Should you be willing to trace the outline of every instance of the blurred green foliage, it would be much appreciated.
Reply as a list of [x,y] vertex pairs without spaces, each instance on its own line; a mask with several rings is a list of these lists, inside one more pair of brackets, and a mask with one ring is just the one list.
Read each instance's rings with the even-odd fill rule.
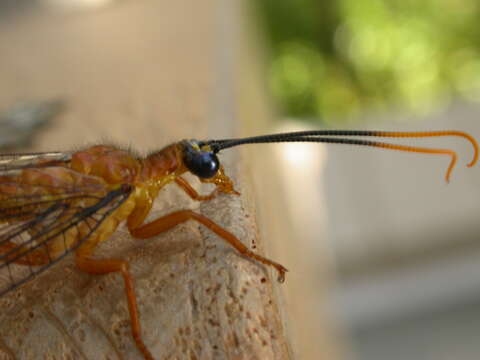
[[393,108],[401,111],[426,113],[449,101],[453,97],[461,97],[476,101],[480,100],[480,2],[476,0],[347,0],[328,1],[307,0],[261,0],[256,2],[266,28],[272,55],[269,71],[269,79],[272,92],[288,116],[316,117],[325,121],[351,118],[365,111],[380,111]]

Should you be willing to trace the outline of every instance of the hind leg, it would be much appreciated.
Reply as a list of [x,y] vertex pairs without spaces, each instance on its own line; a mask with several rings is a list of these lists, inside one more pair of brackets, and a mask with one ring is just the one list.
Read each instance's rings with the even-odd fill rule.
[[127,301],[130,317],[132,336],[138,349],[142,354],[145,360],[152,360],[154,359],[144,343],[141,334],[141,329],[136,298],[133,281],[132,277],[129,270],[129,265],[127,261],[115,259],[94,259],[90,257],[90,252],[82,251],[77,251],[76,256],[76,264],[79,269],[87,273],[96,275],[114,273],[119,273],[122,275],[124,282]]

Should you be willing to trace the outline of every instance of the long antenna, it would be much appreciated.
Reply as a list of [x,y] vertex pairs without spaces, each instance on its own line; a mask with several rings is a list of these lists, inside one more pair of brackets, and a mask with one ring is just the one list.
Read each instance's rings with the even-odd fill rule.
[[375,131],[339,130],[315,130],[313,131],[305,131],[285,133],[234,139],[209,140],[200,143],[200,145],[208,145],[215,154],[224,149],[246,144],[270,143],[289,142],[308,142],[331,143],[356,145],[374,147],[409,152],[432,154],[447,155],[451,157],[451,160],[445,176],[447,183],[449,182],[451,172],[455,165],[457,160],[457,156],[456,152],[450,149],[421,147],[404,145],[358,139],[350,139],[345,137],[380,137],[403,138],[419,138],[432,137],[453,136],[462,137],[468,140],[472,145],[474,149],[474,155],[472,160],[466,166],[471,167],[478,161],[478,145],[475,139],[470,135],[464,132],[452,130],[446,131],[408,132]]

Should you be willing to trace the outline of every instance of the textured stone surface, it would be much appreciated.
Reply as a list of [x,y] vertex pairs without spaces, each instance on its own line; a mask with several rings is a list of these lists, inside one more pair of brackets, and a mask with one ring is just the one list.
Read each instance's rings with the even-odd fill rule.
[[[233,91],[231,87],[231,38],[234,14],[228,2],[199,2],[182,0],[174,2],[160,1],[119,1],[99,11],[43,11],[39,14],[24,12],[0,19],[0,75],[2,79],[0,105],[7,106],[18,99],[60,97],[67,99],[68,110],[37,138],[35,150],[60,150],[104,140],[132,146],[141,151],[157,148],[180,138],[233,135]],[[136,285],[144,341],[157,359],[288,359],[289,352],[272,287],[270,271],[240,256],[214,234],[193,223],[187,223],[151,240],[139,241],[130,238],[123,227],[98,249],[98,257],[121,257],[129,260]],[[78,272],[69,258],[18,290],[0,299],[0,359],[136,359],[140,357],[131,337],[123,283],[120,276],[113,274],[96,277]],[[151,217],[182,208],[196,209],[224,226],[249,245],[253,242],[261,250],[247,187],[240,176],[235,176],[237,185],[246,197],[220,197],[208,203],[194,203],[172,185],[161,193]],[[235,158],[226,162],[230,174],[235,167]]]

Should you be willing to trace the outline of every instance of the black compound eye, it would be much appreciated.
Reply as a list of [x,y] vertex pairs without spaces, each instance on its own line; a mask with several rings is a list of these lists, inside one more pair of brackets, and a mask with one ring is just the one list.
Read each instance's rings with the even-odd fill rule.
[[184,162],[189,171],[190,171],[195,175],[201,178],[210,178],[214,176],[217,172],[219,168],[219,162],[218,158],[215,153],[210,152],[200,151],[196,151],[192,149],[191,151],[186,151],[184,158]]

